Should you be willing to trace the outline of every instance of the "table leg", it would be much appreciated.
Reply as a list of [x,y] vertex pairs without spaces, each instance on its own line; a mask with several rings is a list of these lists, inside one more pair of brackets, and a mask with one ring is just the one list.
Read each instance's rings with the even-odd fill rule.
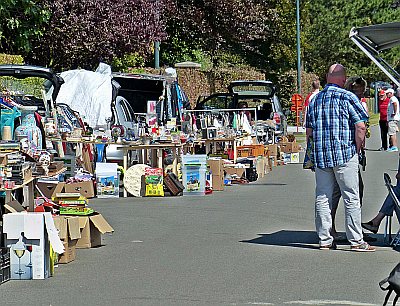
[[33,180],[30,182],[25,186],[24,187],[23,194],[24,192],[24,205],[25,207],[29,207],[29,212],[33,212],[34,210],[34,180]]
[[236,163],[237,159],[237,147],[236,140],[233,140],[233,144],[234,158],[234,163]]
[[10,190],[6,190],[5,193],[5,204],[6,204],[12,201],[12,191]]
[[[124,154],[123,152],[123,165],[124,171],[126,174],[126,171],[128,167],[128,158],[129,150],[123,150]],[[125,186],[123,192],[123,197],[127,197],[127,192],[125,188]]]
[[154,150],[157,154],[157,164],[158,168],[164,169],[163,168],[163,150],[161,149],[156,149],[158,150]]
[[176,152],[177,149],[175,148],[172,150],[173,154],[172,152],[173,156],[173,160],[172,169],[174,170],[172,170],[174,174],[178,176],[177,161],[177,156],[178,156]]

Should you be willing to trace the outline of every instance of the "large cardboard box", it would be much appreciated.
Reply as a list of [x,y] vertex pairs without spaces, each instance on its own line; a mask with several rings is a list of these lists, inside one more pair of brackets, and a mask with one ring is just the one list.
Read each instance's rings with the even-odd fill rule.
[[55,226],[59,232],[59,236],[63,243],[65,250],[65,252],[59,256],[58,263],[68,263],[76,259],[76,245],[78,240],[81,236],[79,224],[79,218],[76,216],[55,216],[54,219]]
[[224,170],[227,174],[232,175],[237,175],[239,177],[243,177],[245,174],[245,170],[247,169],[243,168],[226,167],[225,166]]
[[67,241],[63,241],[63,245],[65,249],[65,252],[59,256],[58,261],[58,263],[63,264],[65,264],[74,261],[76,258],[76,248],[77,240],[72,240],[68,239]]
[[222,175],[212,175],[212,185],[213,191],[223,191],[224,189],[224,176]]
[[68,193],[79,193],[83,196],[87,198],[92,198],[95,196],[95,192],[93,183],[90,179],[90,181],[86,181],[67,184],[65,184],[65,192]]
[[296,142],[280,142],[279,145],[281,152],[286,153],[295,153],[299,152],[300,148],[299,144]]
[[214,175],[221,176],[223,175],[223,171],[224,163],[222,159],[208,159],[207,163],[212,174],[214,177]]
[[38,181],[36,184],[37,187],[40,191],[46,198],[50,199],[55,196],[56,193],[59,193],[63,191],[64,189],[65,183],[56,181]]
[[76,244],[76,248],[80,249],[81,248],[88,248],[100,246],[102,245],[102,234],[109,233],[113,232],[114,230],[108,223],[101,214],[97,213],[91,216],[79,216],[79,225],[81,233],[81,237]]
[[59,254],[64,253],[64,248],[56,230],[51,214],[47,212],[43,213],[11,213],[3,215],[3,230],[6,235],[6,246],[10,248],[11,279],[44,279],[50,276],[51,267],[50,256],[50,243],[55,252]]

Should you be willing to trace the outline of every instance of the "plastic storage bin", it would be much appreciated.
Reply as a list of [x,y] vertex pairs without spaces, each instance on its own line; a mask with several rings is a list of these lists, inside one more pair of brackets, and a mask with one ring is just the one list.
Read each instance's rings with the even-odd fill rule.
[[207,155],[203,154],[191,155],[186,154],[188,155],[182,155],[182,164],[185,165],[197,165],[201,166],[203,165],[205,166],[207,162]]
[[184,188],[183,195],[196,195],[200,196],[205,195],[206,178],[206,174],[207,168],[204,166],[189,166],[187,165],[182,168],[182,177]]

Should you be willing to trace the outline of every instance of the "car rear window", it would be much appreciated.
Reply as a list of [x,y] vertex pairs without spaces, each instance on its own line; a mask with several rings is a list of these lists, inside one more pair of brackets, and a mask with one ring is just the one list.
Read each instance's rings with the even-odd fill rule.
[[234,93],[238,93],[240,95],[250,95],[254,94],[261,95],[259,94],[266,95],[270,95],[273,93],[273,89],[272,85],[265,84],[265,85],[248,84],[246,85],[238,85],[232,86],[232,90]]

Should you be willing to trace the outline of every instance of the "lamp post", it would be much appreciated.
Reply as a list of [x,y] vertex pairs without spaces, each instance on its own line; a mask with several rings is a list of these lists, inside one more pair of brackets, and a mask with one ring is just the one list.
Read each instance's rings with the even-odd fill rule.
[[297,81],[298,93],[301,94],[301,67],[300,48],[300,6],[299,4],[300,0],[296,0],[296,24],[297,44]]
[[159,63],[159,57],[160,43],[161,42],[157,41],[155,42],[154,43],[154,53],[155,65],[155,69],[159,69],[160,68]]

